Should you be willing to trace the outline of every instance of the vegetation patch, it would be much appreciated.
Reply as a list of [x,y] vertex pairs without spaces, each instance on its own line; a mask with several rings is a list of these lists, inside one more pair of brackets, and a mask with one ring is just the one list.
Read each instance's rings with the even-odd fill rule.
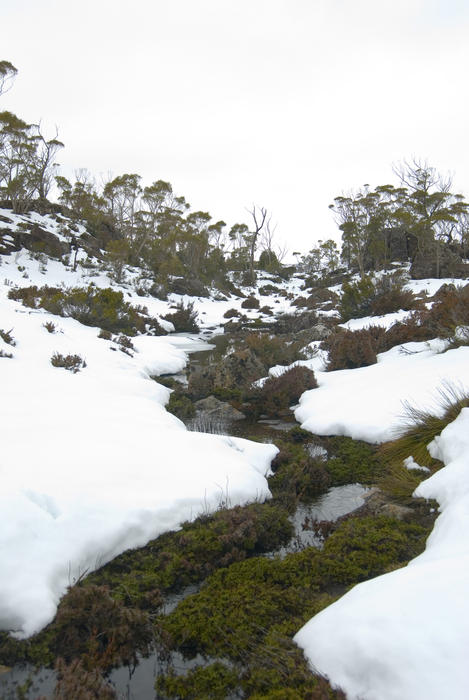
[[176,332],[185,332],[196,333],[200,330],[197,321],[198,314],[194,307],[194,302],[190,302],[186,305],[182,301],[176,304],[176,310],[172,313],[168,314],[162,318],[173,323]]
[[51,364],[55,367],[63,368],[72,372],[73,373],[77,373],[82,369],[86,367],[86,362],[80,355],[76,354],[69,354],[65,356],[57,352],[52,355],[51,360]]
[[[327,684],[322,685],[323,695],[311,695],[321,684],[321,679],[312,677],[300,650],[294,647],[290,637],[310,618],[334,600],[328,590],[339,585],[345,587],[402,565],[422,551],[428,531],[422,527],[383,517],[375,518],[352,518],[340,524],[321,550],[309,548],[301,552],[287,555],[283,560],[256,557],[215,572],[200,592],[187,598],[168,616],[158,621],[159,631],[171,648],[190,656],[199,653],[229,660],[231,670],[237,672],[239,688],[250,697],[332,697],[337,697]],[[192,676],[184,676],[186,692],[195,692]],[[169,689],[164,675],[158,682],[158,687]],[[235,680],[230,673],[229,680],[231,689]]]
[[10,299],[20,301],[26,306],[32,308],[43,308],[53,314],[65,317],[71,317],[83,324],[89,326],[96,326],[113,333],[122,333],[133,336],[139,333],[150,332],[155,335],[165,334],[157,320],[148,316],[147,307],[133,306],[124,300],[123,293],[109,288],[100,289],[91,285],[87,288],[57,288],[45,286],[41,288],[33,286],[9,290],[8,295]]
[[253,389],[247,397],[251,405],[258,414],[265,414],[273,416],[280,415],[289,409],[291,405],[296,404],[302,394],[307,390],[313,389],[317,387],[317,382],[313,371],[300,365],[295,365],[277,377],[272,376],[268,377],[261,387]]

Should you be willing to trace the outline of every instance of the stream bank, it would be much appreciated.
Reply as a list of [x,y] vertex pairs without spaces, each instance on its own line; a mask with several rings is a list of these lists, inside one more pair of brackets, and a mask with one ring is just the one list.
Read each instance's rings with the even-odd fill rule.
[[[300,430],[293,419],[285,416],[257,421],[237,421],[228,428],[246,437],[275,442],[281,448],[270,479],[273,501],[206,515],[182,527],[180,533],[168,533],[138,551],[126,553],[80,583],[79,588],[106,587],[119,609],[144,613],[146,623],[152,626],[153,638],[146,658],[135,648],[136,669],[128,665],[109,671],[109,643],[99,653],[94,650],[92,630],[79,649],[68,650],[70,659],[83,657],[88,665],[106,672],[119,697],[135,698],[210,697],[248,697],[263,690],[284,688],[301,694],[314,683],[309,669],[289,641],[301,624],[355,582],[407,561],[422,545],[425,532],[398,521],[373,519],[351,529],[339,518],[363,506],[365,488],[353,484],[359,480],[372,484],[380,469],[375,449],[345,438],[318,438]],[[18,657],[44,663],[45,650],[56,656],[68,651],[53,641],[58,632],[53,625],[30,644],[18,644]],[[54,672],[43,667],[32,676],[33,684],[22,693],[24,698],[53,697]],[[2,697],[19,697],[13,686],[29,679],[32,665],[3,675]],[[219,695],[204,695],[200,689],[211,675],[225,684]],[[217,354],[227,350],[216,346],[193,357],[191,363],[217,362]],[[396,547],[389,555],[374,556],[377,541],[396,540]],[[358,564],[350,555],[360,546],[363,554]],[[288,667],[292,658],[296,667],[286,672],[282,665]],[[100,632],[111,640],[116,631]],[[274,654],[276,659],[272,669],[267,660]],[[153,690],[156,676],[160,679],[157,693]],[[265,669],[263,679],[256,668]],[[227,625],[221,637],[217,630]],[[109,596],[100,592],[102,601]],[[372,531],[374,538],[366,539]]]

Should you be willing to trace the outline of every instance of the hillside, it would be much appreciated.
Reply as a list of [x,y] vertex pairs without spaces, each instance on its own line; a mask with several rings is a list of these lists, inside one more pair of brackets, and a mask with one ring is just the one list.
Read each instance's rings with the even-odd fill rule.
[[[0,384],[2,388],[2,575],[0,579],[0,663],[11,666],[21,661],[51,666],[61,657],[83,683],[91,671],[103,674],[153,651],[201,656],[200,673],[181,677],[171,666],[161,673],[158,697],[289,697],[342,697],[371,699],[465,697],[469,689],[465,667],[469,613],[464,596],[467,585],[469,403],[468,288],[460,278],[409,279],[409,263],[397,261],[363,279],[352,269],[312,276],[303,270],[256,271],[256,283],[242,284],[235,273],[199,296],[154,289],[154,278],[144,266],[123,264],[119,271],[82,224],[63,212],[14,214],[7,208],[0,210]],[[291,519],[298,504],[309,504],[328,489],[359,481],[373,488],[362,508],[334,524],[314,523],[322,534],[321,547],[304,547],[283,557],[278,552],[291,540]],[[197,431],[201,402],[214,396],[234,435]],[[188,365],[191,355],[214,346],[209,342],[224,334],[229,344],[201,367]],[[164,596],[205,582],[168,615],[162,614]],[[105,627],[116,613],[123,616],[112,633]],[[83,604],[86,624],[69,612]],[[397,438],[410,430],[413,438],[402,446]],[[330,682],[314,680],[311,669],[328,677]],[[72,596],[98,596],[82,604]],[[102,685],[96,697],[115,690]],[[236,430],[233,410],[243,415]],[[291,639],[305,652],[309,667]],[[168,274],[170,287],[179,276]],[[275,426],[259,437],[258,429]]]

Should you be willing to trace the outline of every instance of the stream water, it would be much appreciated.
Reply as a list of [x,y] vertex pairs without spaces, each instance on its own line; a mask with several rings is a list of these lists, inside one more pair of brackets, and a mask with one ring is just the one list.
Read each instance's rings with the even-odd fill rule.
[[[361,506],[364,502],[367,489],[358,484],[334,487],[309,505],[300,504],[292,518],[295,532],[290,542],[284,547],[265,556],[282,556],[308,546],[322,546],[322,540],[314,528],[314,521],[334,521]],[[167,662],[162,661],[156,652],[146,658],[140,658],[136,668],[123,667],[113,670],[108,677],[118,693],[118,698],[129,700],[159,700],[154,689],[155,677],[167,670]],[[55,671],[45,668],[35,669],[30,665],[18,665],[4,673],[0,673],[0,699],[5,700],[16,700],[20,698],[35,700],[39,697],[52,698],[56,680]],[[293,416],[276,420],[263,420],[256,423],[241,421],[216,426],[205,424],[210,431],[220,432],[225,431],[231,434],[275,443],[279,432],[291,429],[296,423]],[[191,354],[190,362],[192,367],[215,362],[226,353],[230,345],[230,337],[221,335],[210,339],[210,348]],[[208,660],[201,657],[188,660],[178,653],[172,653],[171,666],[177,672],[186,672],[197,665],[206,664]],[[180,593],[166,598],[164,611],[167,615],[187,596],[197,592],[198,587],[191,586]],[[328,457],[322,447],[312,443],[306,447],[312,456]],[[199,429],[204,427],[204,417],[199,415]],[[177,379],[182,382],[188,381],[184,374]],[[197,422],[190,427],[197,430]]]

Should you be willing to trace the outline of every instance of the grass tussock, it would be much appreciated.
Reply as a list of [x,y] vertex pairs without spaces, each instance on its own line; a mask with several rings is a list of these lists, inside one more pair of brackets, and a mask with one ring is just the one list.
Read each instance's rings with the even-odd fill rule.
[[412,456],[417,464],[428,467],[433,472],[442,467],[441,462],[431,457],[427,446],[443,431],[445,427],[456,419],[463,408],[469,407],[469,393],[462,389],[446,383],[438,389],[438,404],[434,411],[419,408],[406,403],[403,423],[395,440],[385,443],[379,450],[381,458],[389,465],[381,481],[381,487],[395,498],[401,501],[410,499],[413,492],[422,479],[427,477],[428,473],[407,469],[403,464],[405,459]]

